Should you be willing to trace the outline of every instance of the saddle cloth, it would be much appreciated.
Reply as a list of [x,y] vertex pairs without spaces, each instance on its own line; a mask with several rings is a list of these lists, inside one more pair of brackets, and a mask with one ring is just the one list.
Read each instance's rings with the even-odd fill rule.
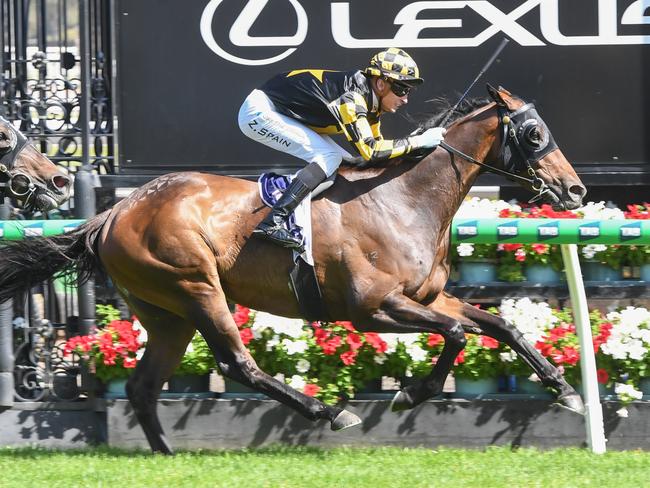
[[[302,241],[304,251],[302,254],[294,250],[294,263],[300,255],[310,266],[314,265],[312,253],[311,207],[311,194],[309,194],[298,206],[288,220],[286,226],[288,231],[293,235]],[[271,207],[275,204],[292,181],[294,175],[280,175],[272,172],[268,172],[261,175],[258,180],[258,185],[260,196],[265,205]]]

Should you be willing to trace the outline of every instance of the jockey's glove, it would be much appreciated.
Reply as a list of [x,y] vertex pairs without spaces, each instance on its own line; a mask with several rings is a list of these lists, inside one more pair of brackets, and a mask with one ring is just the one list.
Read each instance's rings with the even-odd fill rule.
[[432,148],[437,147],[440,143],[444,141],[444,136],[446,133],[446,129],[442,127],[436,127],[428,129],[421,134],[411,137],[413,148]]

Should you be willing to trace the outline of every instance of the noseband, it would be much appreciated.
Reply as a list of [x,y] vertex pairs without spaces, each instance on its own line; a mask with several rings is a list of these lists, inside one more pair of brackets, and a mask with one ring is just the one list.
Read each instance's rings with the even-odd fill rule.
[[[533,191],[537,193],[530,201],[531,203],[539,200],[551,191],[546,184],[537,174],[531,163],[536,163],[558,147],[545,124],[538,114],[533,104],[525,104],[514,112],[510,112],[505,106],[497,104],[497,109],[501,134],[501,144],[498,159],[506,170],[479,161],[444,142],[439,145],[447,151],[482,167],[491,172],[503,175],[508,179],[515,180],[529,184]],[[529,178],[520,175],[524,171],[528,174]]]
[[30,176],[23,172],[18,171],[12,172],[16,160],[21,152],[28,144],[28,139],[7,120],[0,116],[0,122],[6,125],[10,129],[13,136],[10,146],[3,151],[0,150],[0,196],[5,197],[9,196],[22,199],[25,207],[29,208],[36,193],[37,187]]

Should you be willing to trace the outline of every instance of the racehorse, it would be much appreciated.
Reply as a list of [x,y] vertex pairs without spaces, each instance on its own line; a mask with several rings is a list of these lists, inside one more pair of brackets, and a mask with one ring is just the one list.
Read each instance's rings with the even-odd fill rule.
[[44,211],[48,211],[57,207],[68,199],[70,193],[71,179],[58,167],[28,143],[28,139],[6,119],[0,116],[0,203],[4,197],[12,197],[19,201],[25,208]]
[[[483,334],[507,343],[556,394],[560,405],[584,414],[582,399],[559,372],[505,320],[457,299],[443,290],[450,273],[449,249],[451,220],[481,170],[504,171],[558,208],[574,209],[580,206],[586,190],[534,108],[502,89],[487,88],[493,100],[450,124],[444,146],[418,159],[391,160],[378,166],[359,169],[342,167],[333,186],[312,202],[315,268],[328,315],[325,320],[350,320],[360,332],[434,332],[443,335],[446,345],[428,377],[398,392],[392,403],[392,410],[409,409],[440,393],[454,360],[466,344],[465,333]],[[172,453],[156,413],[156,400],[165,380],[173,373],[196,329],[204,336],[223,374],[287,405],[310,420],[327,419],[334,431],[361,423],[355,414],[297,391],[260,370],[242,342],[227,301],[288,317],[300,317],[298,305],[286,282],[292,262],[291,251],[251,237],[251,233],[266,213],[255,183],[234,178],[197,173],[175,173],[152,180],[113,207],[65,235],[9,243],[0,250],[0,302],[18,290],[42,280],[74,263],[83,278],[100,269],[106,272],[149,333],[146,351],[127,383],[127,395],[153,451]]]

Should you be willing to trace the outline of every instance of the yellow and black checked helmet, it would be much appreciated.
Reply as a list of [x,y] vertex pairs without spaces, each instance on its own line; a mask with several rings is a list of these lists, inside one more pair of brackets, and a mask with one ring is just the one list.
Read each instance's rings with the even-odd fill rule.
[[370,61],[369,66],[363,71],[367,74],[374,76],[379,76],[402,81],[410,84],[417,85],[421,84],[424,80],[419,77],[419,70],[416,63],[410,55],[403,50],[398,48],[390,48],[374,55]]

